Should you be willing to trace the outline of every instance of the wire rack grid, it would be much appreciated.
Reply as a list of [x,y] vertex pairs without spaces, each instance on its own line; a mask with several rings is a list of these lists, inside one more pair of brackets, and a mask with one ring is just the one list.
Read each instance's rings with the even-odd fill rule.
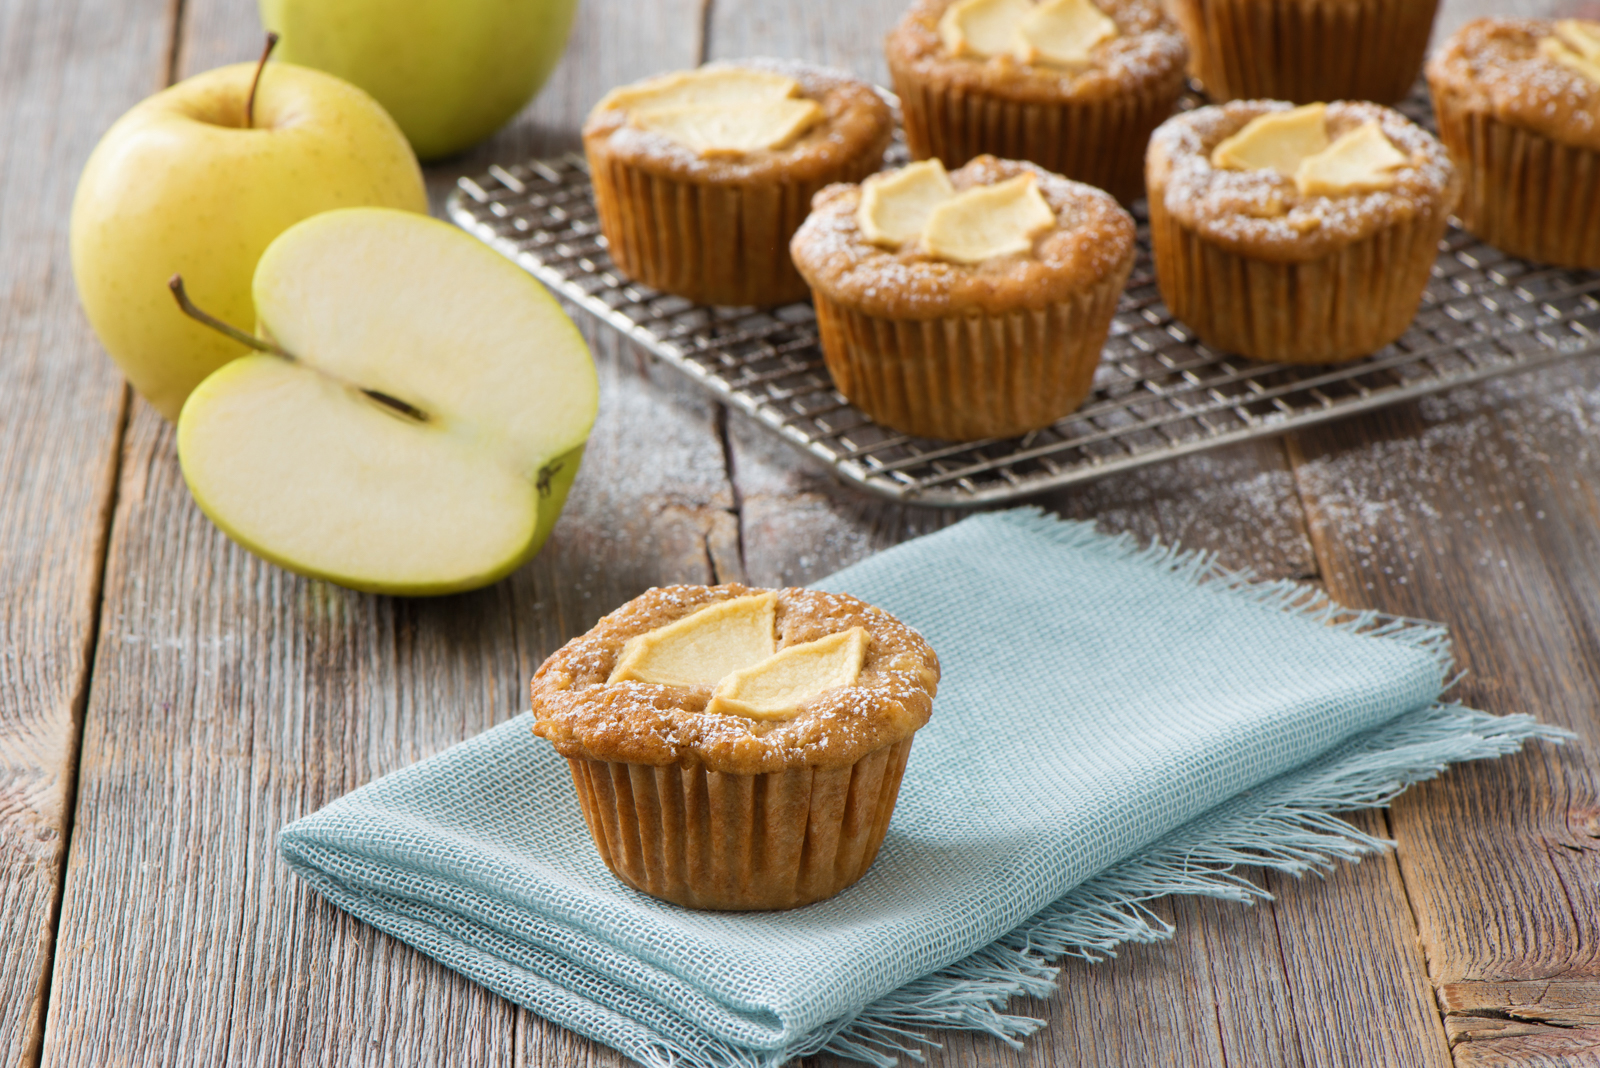
[[[1340,365],[1309,367],[1254,362],[1209,349],[1167,311],[1157,292],[1143,202],[1133,209],[1139,222],[1137,259],[1106,343],[1091,395],[1079,410],[1048,428],[1017,438],[956,443],[912,438],[872,422],[834,388],[819,351],[814,313],[808,301],[771,309],[702,306],[634,283],[614,268],[599,229],[587,169],[580,155],[508,165],[491,167],[482,177],[460,179],[447,204],[453,221],[535,275],[555,292],[617,329],[791,443],[828,464],[843,480],[885,497],[932,506],[973,506],[1002,502],[1223,445],[1278,434],[1600,349],[1600,274],[1540,267],[1509,256],[1452,226],[1444,240],[1417,317],[1404,337],[1371,357]],[[1431,126],[1427,100],[1418,95],[1403,109]]]

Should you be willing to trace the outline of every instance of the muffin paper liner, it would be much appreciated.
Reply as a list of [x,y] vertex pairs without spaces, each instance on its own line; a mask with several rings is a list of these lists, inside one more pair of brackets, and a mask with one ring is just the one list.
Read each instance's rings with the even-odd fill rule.
[[1186,85],[1180,71],[1168,79],[1105,99],[1048,103],[1019,102],[956,87],[930,83],[908,68],[891,69],[895,90],[900,98],[908,147],[914,159],[938,158],[951,170],[986,152],[1004,159],[1028,160],[1058,174],[1105,190],[1125,202],[1142,194],[1144,182],[1143,164],[1146,145],[1154,129],[1171,114]]
[[1600,152],[1564,144],[1504,122],[1484,112],[1462,107],[1446,89],[1433,93],[1440,136],[1465,178],[1465,194],[1456,212],[1467,229],[1489,243],[1518,257],[1559,266],[1590,269],[1600,267]]
[[813,293],[825,361],[838,388],[851,402],[881,424],[912,435],[953,440],[1011,436],[1044,427],[1075,410],[1087,396],[1126,277],[1126,269],[1065,302],[999,315],[956,316],[929,320],[879,318],[857,311],[818,291]]
[[854,764],[837,768],[803,767],[752,776],[715,772],[702,767],[652,766],[572,758],[568,761],[586,821],[602,860],[622,881],[652,896],[691,908],[733,910],[787,909],[829,898],[858,880],[872,864],[887,832],[914,736],[870,752]]
[[803,299],[808,290],[789,257],[789,241],[809,212],[812,196],[829,182],[859,181],[880,168],[882,152],[869,153],[812,182],[789,181],[743,185],[690,182],[663,177],[591,148],[589,159],[597,210],[613,261],[625,275],[648,286],[701,303],[724,305],[771,305]]
[[1389,104],[1405,98],[1414,84],[1423,63],[1438,0],[1173,0],[1173,10],[1191,47],[1191,69],[1214,101],[1239,99],[1276,99],[1300,104],[1346,100],[1366,100]]
[[1321,258],[1300,262],[1277,262],[1240,255],[1210,241],[1167,211],[1159,191],[1150,198],[1151,235],[1159,290],[1170,311],[1212,348],[1262,361],[1315,364],[1365,357],[1400,337],[1411,324],[1429,279],[1449,217],[1444,207],[1388,227]]

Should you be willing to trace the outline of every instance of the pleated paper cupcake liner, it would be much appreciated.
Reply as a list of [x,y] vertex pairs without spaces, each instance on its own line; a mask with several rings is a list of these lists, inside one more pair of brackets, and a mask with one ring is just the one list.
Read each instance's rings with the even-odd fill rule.
[[875,859],[887,831],[913,740],[909,738],[871,752],[853,765],[834,768],[804,767],[757,775],[738,775],[670,765],[661,767],[569,758],[570,768],[587,824],[603,862],[624,882],[645,893],[694,909],[761,910],[794,908],[830,897],[862,878]]
[[860,181],[881,166],[881,150],[808,182],[787,181],[741,185],[681,181],[653,174],[601,152],[589,152],[594,195],[602,229],[614,262],[627,276],[648,286],[701,303],[721,305],[772,305],[804,299],[808,290],[789,257],[789,241],[809,212],[812,196],[830,182]]
[[837,387],[851,402],[881,424],[911,435],[958,441],[1013,436],[1049,425],[1079,407],[1088,393],[1125,279],[1125,271],[1066,302],[1006,314],[921,320],[878,318],[848,307],[817,291],[814,297],[824,358]]
[[1191,69],[1213,100],[1274,99],[1302,103],[1365,100],[1388,104],[1404,99],[1414,84],[1422,65],[1439,0],[1173,0],[1173,11],[1191,47]]
[[913,69],[898,68],[891,71],[895,89],[900,98],[908,148],[915,159],[939,158],[951,170],[986,152],[1004,159],[1026,160],[1064,176],[1105,190],[1126,203],[1142,194],[1144,153],[1151,134],[1172,112],[1186,85],[1180,70],[1169,78],[1107,99],[1031,104],[927,82]]
[[1206,239],[1165,210],[1159,191],[1150,198],[1151,235],[1159,290],[1170,311],[1212,348],[1262,361],[1314,364],[1344,361],[1368,355],[1400,337],[1411,323],[1427,285],[1449,217],[1444,208],[1383,229],[1326,256],[1305,262],[1277,262],[1243,256]]
[[1491,115],[1461,106],[1447,89],[1433,93],[1440,136],[1465,178],[1465,192],[1457,213],[1468,230],[1490,244],[1519,257],[1552,265],[1577,268],[1600,268],[1600,152],[1562,144],[1544,136],[1504,123]]

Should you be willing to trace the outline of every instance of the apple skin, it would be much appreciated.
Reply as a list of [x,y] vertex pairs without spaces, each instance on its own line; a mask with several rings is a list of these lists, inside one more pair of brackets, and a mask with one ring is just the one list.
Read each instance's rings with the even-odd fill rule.
[[422,160],[434,160],[457,153],[491,135],[533,97],[559,61],[571,28],[578,0],[259,0],[263,25],[281,36],[278,53],[283,59],[329,72],[365,88],[392,114]]
[[[202,512],[231,540],[268,562],[290,571],[361,592],[397,596],[437,596],[469,591],[494,583],[512,573],[538,554],[551,535],[578,472],[585,449],[586,442],[559,456],[549,464],[550,475],[540,492],[539,517],[531,538],[520,552],[492,570],[439,583],[398,584],[393,582],[352,580],[349,576],[325,573],[283,556],[256,540],[248,537],[228,522],[227,517],[213,509],[204,495],[194,494],[193,498]],[[224,387],[231,367],[220,370],[206,381]],[[182,457],[184,444],[180,422],[179,452]]]
[[80,299],[97,336],[130,381],[167,419],[175,421],[186,397],[208,374],[248,350],[183,315],[172,299],[166,281],[181,272],[196,304],[224,320],[247,329],[256,322],[250,286],[258,257],[281,232],[302,219],[336,207],[375,205],[427,213],[426,192],[417,160],[395,122],[366,92],[323,72],[274,61],[264,70],[255,104],[255,126],[244,129],[244,110],[256,63],[237,64],[196,75],[139,103],[115,123],[92,152],[75,193],[70,230],[71,259]]

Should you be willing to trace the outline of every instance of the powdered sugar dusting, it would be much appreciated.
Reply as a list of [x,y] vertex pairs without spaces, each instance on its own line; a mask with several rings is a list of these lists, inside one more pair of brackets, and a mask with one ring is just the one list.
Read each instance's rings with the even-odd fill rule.
[[1271,170],[1226,170],[1213,167],[1209,157],[1217,145],[1260,115],[1291,110],[1292,104],[1269,101],[1239,101],[1177,115],[1158,128],[1151,141],[1152,172],[1165,209],[1187,226],[1232,251],[1279,261],[1301,261],[1319,258],[1388,227],[1410,219],[1443,200],[1453,204],[1461,184],[1446,149],[1437,139],[1392,109],[1369,103],[1340,102],[1327,105],[1327,124],[1330,141],[1372,120],[1411,163],[1395,170],[1396,185],[1390,190],[1329,196],[1303,195],[1291,179]]
[[590,114],[584,126],[585,145],[604,144],[608,153],[654,173],[701,181],[741,182],[766,179],[795,180],[853,162],[890,136],[891,115],[887,105],[871,85],[844,72],[782,58],[758,57],[706,64],[701,70],[736,69],[770,71],[796,80],[801,97],[816,101],[823,109],[822,118],[798,138],[783,147],[750,152],[741,156],[704,158],[693,149],[662,134],[630,125],[626,110],[609,106],[607,97]]
[[677,586],[652,589],[607,615],[589,632],[567,643],[542,665],[531,684],[536,733],[550,740],[563,755],[647,765],[683,764],[740,774],[760,774],[793,767],[849,765],[878,748],[901,740],[926,723],[938,677],[938,658],[916,632],[882,611],[849,596],[794,588],[779,591],[776,640],[780,649],[863,625],[872,638],[856,684],[825,691],[788,720],[765,721],[707,711],[712,687],[691,688],[638,682],[607,682],[626,639],[678,620],[711,603],[762,591],[732,583],[721,587]]
[[923,68],[941,79],[1007,98],[1029,100],[1105,99],[1180,75],[1188,53],[1181,35],[1156,0],[1094,0],[1095,5],[1117,25],[1118,35],[1093,47],[1088,66],[1075,70],[1023,63],[1010,53],[986,57],[949,55],[937,29],[940,17],[956,0],[917,0],[891,33],[887,45],[891,67],[899,64]]
[[1600,150],[1600,85],[1540,52],[1539,42],[1553,33],[1553,21],[1529,19],[1478,19],[1459,29],[1427,65],[1427,77],[1434,94],[1449,93],[1457,106],[1494,115],[1498,119],[1530,130],[1564,143]]
[[1424,426],[1416,433],[1381,438],[1309,460],[1296,469],[1313,529],[1347,555],[1370,590],[1381,579],[1402,586],[1420,580],[1436,583],[1460,582],[1461,575],[1423,569],[1425,561],[1442,562],[1467,549],[1473,554],[1461,557],[1474,568],[1498,570],[1512,565],[1515,555],[1504,550],[1520,536],[1533,534],[1547,519],[1546,508],[1571,496],[1582,522],[1588,518],[1582,487],[1592,485],[1600,463],[1600,370],[1587,361],[1575,361],[1520,375],[1510,376],[1420,399],[1413,408]]
[[897,250],[886,250],[866,240],[855,219],[860,200],[859,185],[829,185],[816,196],[811,213],[791,243],[796,265],[811,286],[871,315],[889,318],[927,318],[978,311],[998,313],[1041,307],[1065,299],[1126,268],[1133,254],[1134,222],[1108,193],[1048,172],[1033,164],[981,156],[949,175],[958,192],[1031,172],[1057,223],[1038,237],[1031,252],[994,257],[977,264],[955,264],[931,257],[915,239]]

